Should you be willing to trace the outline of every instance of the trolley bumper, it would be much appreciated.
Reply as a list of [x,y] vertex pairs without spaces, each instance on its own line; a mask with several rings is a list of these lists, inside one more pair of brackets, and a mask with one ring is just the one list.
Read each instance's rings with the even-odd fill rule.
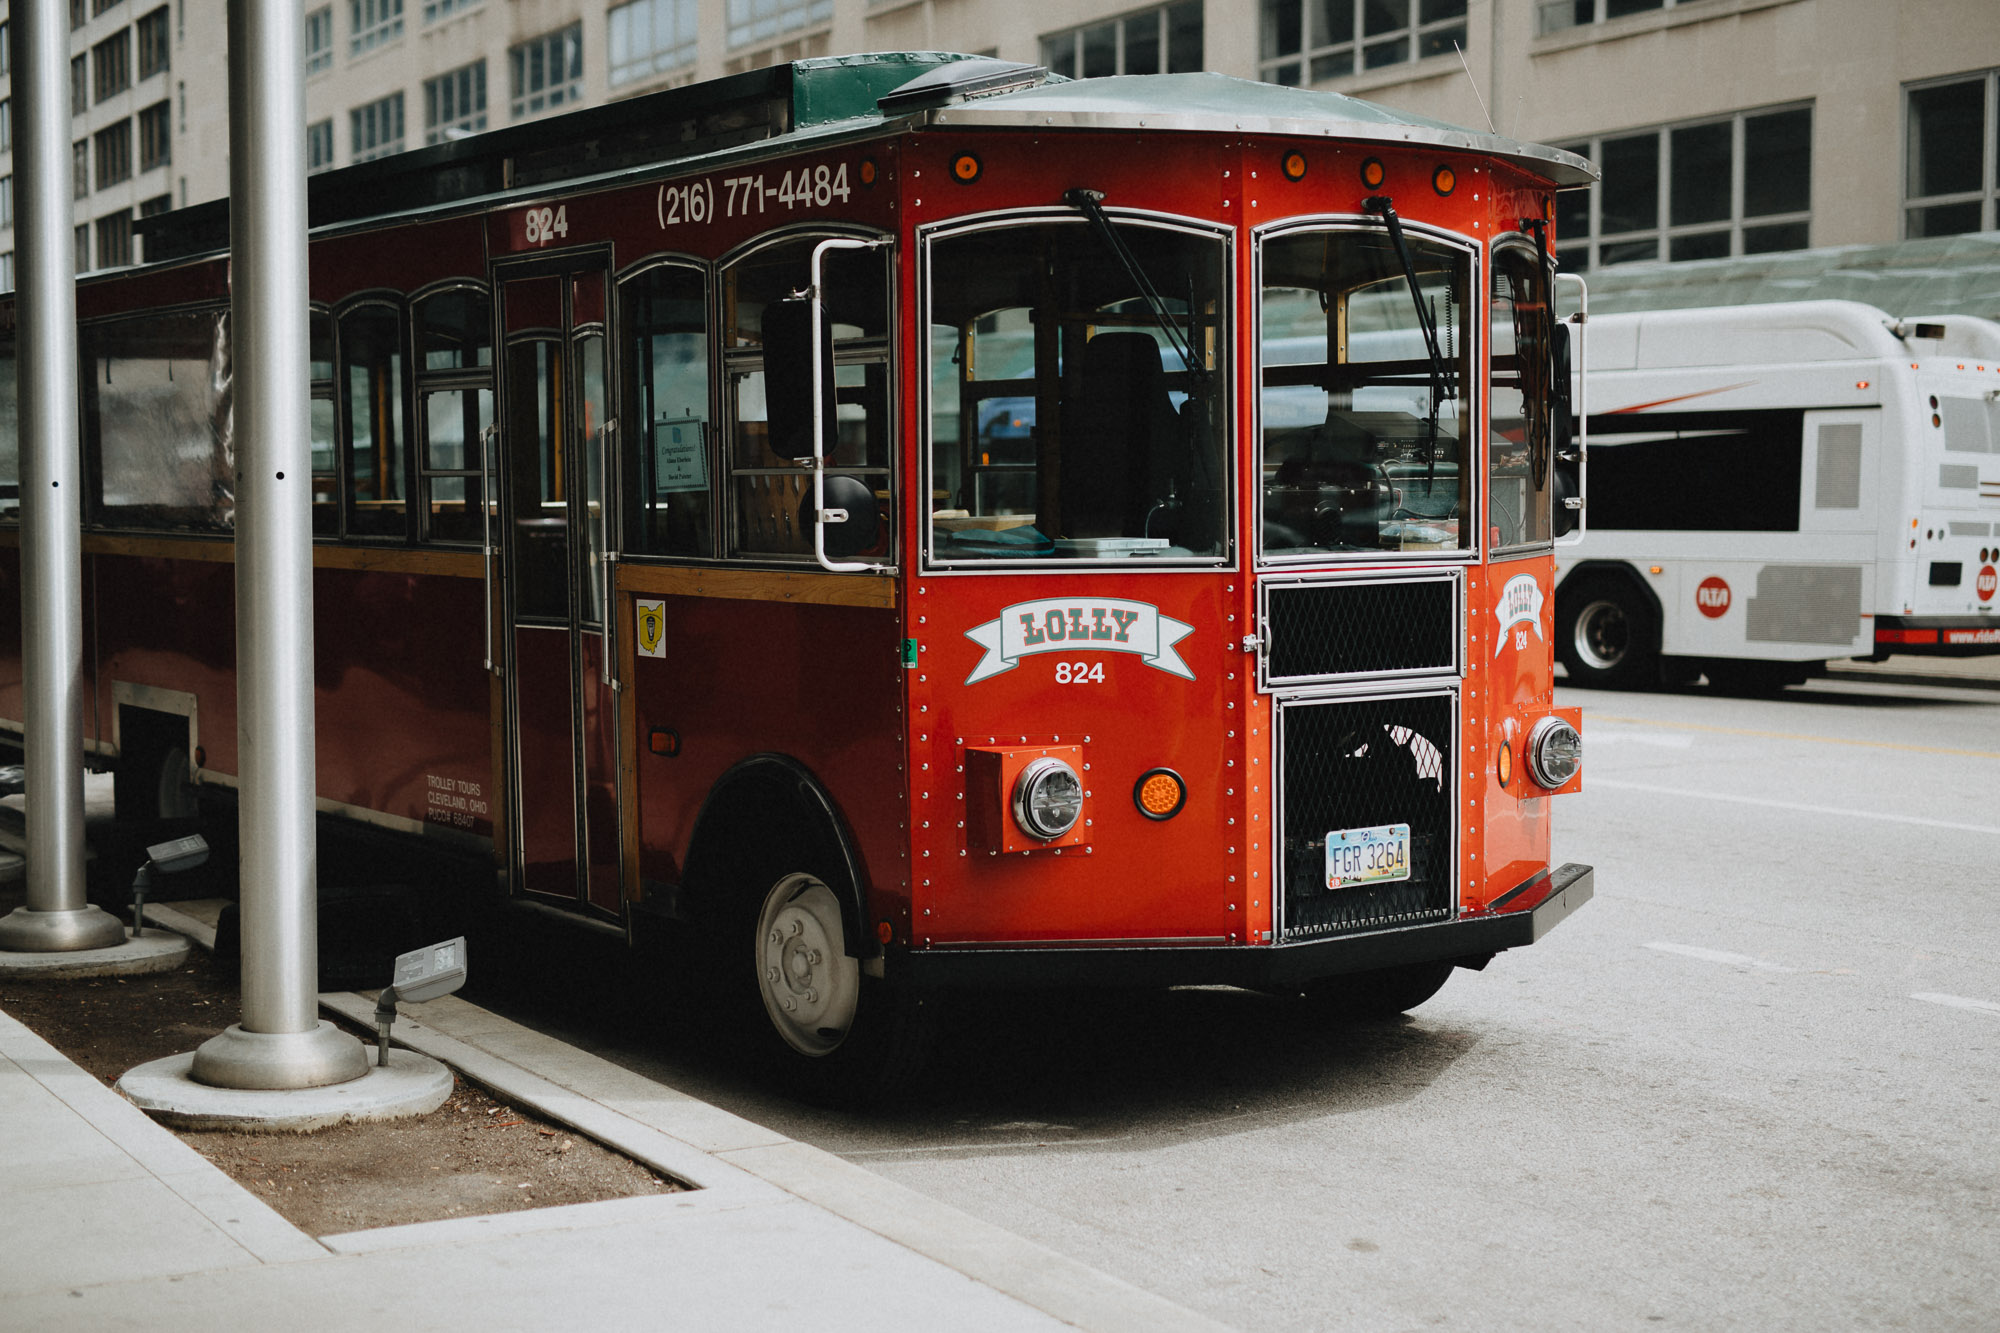
[[1197,985],[1232,985],[1252,989],[1281,988],[1331,976],[1407,964],[1448,959],[1479,967],[1498,951],[1533,944],[1593,896],[1593,867],[1571,863],[1536,876],[1497,900],[1490,909],[1445,922],[1274,946],[954,948],[907,951],[889,958],[888,975],[906,985],[933,988],[1047,988]]

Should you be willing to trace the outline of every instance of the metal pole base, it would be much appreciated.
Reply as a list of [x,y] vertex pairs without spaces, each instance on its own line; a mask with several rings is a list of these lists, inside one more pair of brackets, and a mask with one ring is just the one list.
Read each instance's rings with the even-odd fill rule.
[[254,1033],[235,1023],[200,1046],[195,1052],[189,1076],[196,1082],[214,1087],[247,1090],[284,1090],[323,1087],[365,1077],[370,1070],[366,1049],[356,1037],[321,1019],[312,1031],[297,1033]]
[[18,908],[0,920],[0,950],[15,952],[58,952],[116,947],[126,942],[125,928],[119,920],[95,905],[72,910],[38,911],[25,907]]

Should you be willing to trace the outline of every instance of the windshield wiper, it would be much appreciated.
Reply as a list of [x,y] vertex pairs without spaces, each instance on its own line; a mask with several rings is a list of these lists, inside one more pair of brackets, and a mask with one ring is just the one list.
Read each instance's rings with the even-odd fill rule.
[[1431,404],[1427,442],[1431,465],[1435,467],[1434,451],[1442,400],[1452,396],[1450,378],[1445,366],[1433,317],[1425,302],[1412,257],[1390,196],[1378,195],[1363,199],[1363,211],[1381,216],[1400,260],[1424,338],[1429,360],[1431,383]]
[[1063,196],[1064,202],[1084,213],[1135,284],[1187,370],[1199,379],[1205,378],[1205,368],[1197,363],[1192,352],[1195,312],[1190,299],[1188,313],[1189,325],[1185,338],[1177,321],[1172,318],[1164,301],[1106,216],[1102,207],[1104,192],[1079,188],[1067,191]]

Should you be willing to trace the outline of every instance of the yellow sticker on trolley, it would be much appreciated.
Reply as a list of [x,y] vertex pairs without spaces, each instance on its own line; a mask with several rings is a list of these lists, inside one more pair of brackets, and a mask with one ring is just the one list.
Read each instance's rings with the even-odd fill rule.
[[636,622],[638,651],[641,656],[658,658],[664,656],[664,613],[662,601],[636,601]]

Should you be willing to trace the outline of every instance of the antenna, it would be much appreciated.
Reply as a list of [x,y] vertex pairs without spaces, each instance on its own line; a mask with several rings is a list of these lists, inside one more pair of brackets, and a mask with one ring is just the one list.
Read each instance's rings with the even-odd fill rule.
[[1462,49],[1455,39],[1453,45],[1468,78],[1482,111],[1489,123],[1489,130],[1497,136],[1497,128],[1476,83]]

